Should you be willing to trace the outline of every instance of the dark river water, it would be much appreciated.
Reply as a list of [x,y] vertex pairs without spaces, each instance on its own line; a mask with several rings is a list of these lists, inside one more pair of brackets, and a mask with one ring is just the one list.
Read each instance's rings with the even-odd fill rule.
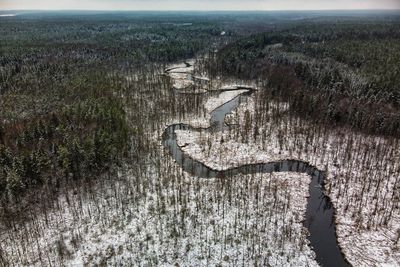
[[187,124],[173,124],[166,128],[163,134],[163,143],[169,153],[182,168],[185,171],[198,178],[222,178],[239,174],[246,174],[280,172],[288,172],[305,173],[310,175],[311,180],[309,186],[309,190],[310,196],[307,200],[307,205],[305,219],[303,223],[309,232],[308,238],[315,253],[317,262],[322,266],[328,266],[337,267],[350,265],[345,259],[338,245],[337,240],[334,221],[334,216],[335,212],[329,197],[324,194],[324,185],[325,173],[315,167],[304,161],[294,160],[286,160],[274,162],[252,164],[248,164],[222,171],[213,170],[202,163],[193,159],[189,156],[185,154],[177,144],[175,130],[189,130],[197,132],[204,131],[214,132],[226,130],[229,126],[225,124],[225,116],[237,107],[251,93],[244,93],[214,110],[211,114],[211,127],[207,128],[195,128]]

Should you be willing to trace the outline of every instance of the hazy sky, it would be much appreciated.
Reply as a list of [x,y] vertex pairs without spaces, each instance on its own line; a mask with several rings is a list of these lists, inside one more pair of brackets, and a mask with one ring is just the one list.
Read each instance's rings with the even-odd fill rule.
[[0,10],[21,9],[40,9],[45,10],[50,9],[69,9],[92,10],[310,10],[333,9],[400,9],[400,0],[0,0]]

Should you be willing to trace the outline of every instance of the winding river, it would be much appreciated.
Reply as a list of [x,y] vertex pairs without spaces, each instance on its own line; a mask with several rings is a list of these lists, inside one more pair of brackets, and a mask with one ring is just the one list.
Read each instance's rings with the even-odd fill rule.
[[322,266],[330,266],[335,267],[346,266],[350,266],[338,246],[334,220],[335,211],[329,198],[324,192],[324,185],[325,173],[317,168],[304,161],[294,160],[287,160],[255,164],[247,164],[221,171],[214,170],[200,162],[193,159],[182,151],[178,145],[175,130],[190,130],[195,132],[208,131],[212,132],[223,131],[229,128],[225,123],[225,116],[233,110],[252,93],[252,91],[242,94],[212,111],[209,128],[196,128],[186,124],[174,124],[167,127],[163,134],[163,143],[170,154],[181,167],[185,171],[196,177],[203,178],[221,178],[241,174],[267,173],[278,172],[290,172],[305,173],[311,176],[311,181],[309,185],[309,191],[310,195],[307,201],[307,205],[305,217],[303,223],[309,232],[308,238],[315,253],[317,262]]

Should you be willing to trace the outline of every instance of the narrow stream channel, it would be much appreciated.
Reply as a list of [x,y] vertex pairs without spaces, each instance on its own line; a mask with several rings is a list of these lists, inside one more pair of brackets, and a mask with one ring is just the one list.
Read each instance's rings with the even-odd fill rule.
[[166,128],[163,134],[163,141],[164,145],[174,159],[182,168],[185,171],[196,177],[203,178],[222,178],[239,174],[269,173],[274,172],[288,172],[307,173],[311,178],[309,189],[310,196],[307,201],[307,206],[305,220],[303,223],[309,232],[308,238],[315,253],[317,262],[322,266],[330,267],[351,266],[345,259],[338,245],[334,221],[334,210],[329,197],[324,194],[324,185],[325,173],[306,162],[295,160],[288,160],[273,162],[254,164],[249,164],[221,171],[214,170],[185,154],[177,144],[175,130],[189,130],[197,132],[206,131],[214,132],[226,130],[229,126],[225,124],[225,116],[237,107],[246,98],[249,93],[245,93],[215,109],[211,114],[210,128],[196,128],[186,124],[173,124]]

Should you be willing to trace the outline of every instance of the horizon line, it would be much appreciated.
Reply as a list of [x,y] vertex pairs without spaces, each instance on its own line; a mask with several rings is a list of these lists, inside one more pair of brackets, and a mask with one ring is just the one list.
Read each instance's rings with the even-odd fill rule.
[[0,12],[9,11],[28,11],[32,12],[53,11],[81,11],[104,12],[130,12],[134,11],[147,12],[181,12],[185,11],[196,12],[260,12],[283,11],[400,11],[400,8],[371,8],[355,9],[351,8],[331,9],[326,9],[322,8],[318,9],[263,9],[259,10],[253,9],[78,9],[73,8],[69,9],[0,9]]

